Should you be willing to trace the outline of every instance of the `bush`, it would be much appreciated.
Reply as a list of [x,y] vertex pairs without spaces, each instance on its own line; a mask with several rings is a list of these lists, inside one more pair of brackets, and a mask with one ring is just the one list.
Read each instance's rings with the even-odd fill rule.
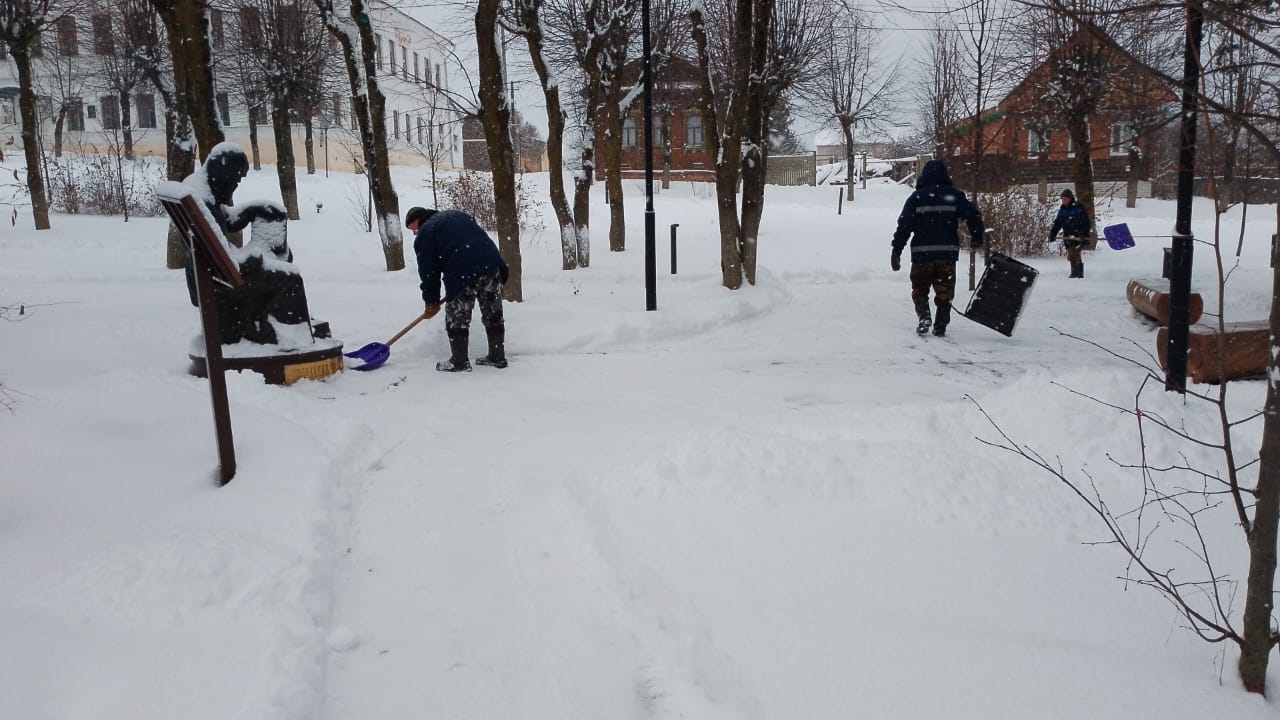
[[109,155],[68,155],[58,159],[48,158],[48,183],[50,201],[54,210],[71,214],[124,215],[127,211],[130,216],[158,216],[164,213],[155,196],[155,186],[165,179],[163,161],[155,158],[137,158],[133,160],[121,160]]
[[[488,173],[463,171],[455,179],[441,178],[436,179],[436,188],[442,197],[442,209],[456,209],[468,213],[485,229],[492,231],[498,229],[492,182]],[[516,188],[520,231],[538,232],[544,229],[540,213],[522,181],[517,181]]]
[[1036,196],[1015,187],[1001,193],[986,193],[981,195],[978,202],[986,227],[995,230],[991,249],[1010,256],[1042,256],[1050,254],[1054,247],[1048,240],[1048,235],[1056,210],[1055,204],[1040,202]]

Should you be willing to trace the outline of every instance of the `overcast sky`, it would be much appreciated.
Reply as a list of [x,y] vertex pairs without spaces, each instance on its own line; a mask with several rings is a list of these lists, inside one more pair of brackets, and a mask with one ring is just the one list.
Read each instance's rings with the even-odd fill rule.
[[[904,57],[903,82],[899,112],[903,122],[914,122],[917,113],[912,106],[910,85],[920,72],[914,65],[925,36],[923,29],[930,21],[926,15],[905,9],[935,10],[946,5],[942,0],[903,0],[897,3],[886,0],[869,0],[861,7],[871,16],[876,27],[881,29],[882,55],[889,64],[899,57]],[[390,0],[390,4],[453,41],[461,66],[452,68],[449,86],[459,92],[475,82],[477,65],[474,32],[474,3],[463,0]],[[514,40],[508,43],[511,76],[516,85],[516,107],[527,120],[539,128],[545,138],[546,122],[544,101],[536,79],[527,61],[527,48],[523,41]],[[817,122],[797,116],[794,129],[804,143],[811,146],[813,133],[819,129]]]

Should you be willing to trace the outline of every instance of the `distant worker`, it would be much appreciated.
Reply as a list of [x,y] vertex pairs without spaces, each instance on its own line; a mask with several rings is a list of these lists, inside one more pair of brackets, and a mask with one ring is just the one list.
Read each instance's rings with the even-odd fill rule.
[[1055,241],[1059,232],[1063,232],[1063,241],[1071,268],[1068,278],[1084,278],[1084,268],[1081,249],[1086,246],[1092,233],[1092,223],[1084,206],[1076,201],[1072,189],[1064,189],[1061,194],[1061,205],[1050,231],[1049,242]]
[[[935,336],[943,337],[948,325],[955,292],[956,268],[960,250],[959,221],[964,220],[970,232],[971,243],[975,248],[982,244],[985,230],[980,212],[967,198],[963,192],[954,187],[944,162],[940,160],[929,160],[925,165],[916,184],[916,189],[904,204],[892,242],[891,268],[894,272],[900,270],[902,252],[909,239],[911,246],[911,296],[918,319],[917,334],[924,335],[931,329]],[[928,301],[932,287],[937,316],[931,321]]]
[[501,368],[507,367],[502,299],[503,286],[508,277],[508,267],[490,236],[469,214],[458,210],[438,211],[415,206],[406,213],[405,226],[417,235],[414,244],[425,307],[424,317],[429,319],[439,313],[442,304],[441,281],[444,286],[445,323],[451,351],[451,359],[437,363],[436,370],[450,372],[470,371],[469,352],[469,328],[474,307],[478,302],[488,341],[488,354],[477,359],[477,364]]

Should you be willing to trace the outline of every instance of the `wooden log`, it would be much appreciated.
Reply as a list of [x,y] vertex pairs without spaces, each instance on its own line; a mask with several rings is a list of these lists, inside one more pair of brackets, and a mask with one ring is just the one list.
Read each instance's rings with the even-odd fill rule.
[[[1223,364],[1219,367],[1219,336],[1217,325],[1196,324],[1190,327],[1188,337],[1187,376],[1195,382],[1217,383],[1226,380],[1264,375],[1267,369],[1270,338],[1269,322],[1265,320],[1252,321],[1226,323]],[[1162,368],[1166,367],[1168,328],[1162,326],[1157,334],[1158,359]]]
[[[1144,315],[1166,326],[1169,322],[1170,280],[1162,278],[1150,278],[1146,279],[1131,279],[1126,290],[1127,299],[1134,308]],[[1203,312],[1204,303],[1201,295],[1194,292],[1190,294],[1188,307],[1189,316],[1188,323],[1193,324],[1199,320]]]

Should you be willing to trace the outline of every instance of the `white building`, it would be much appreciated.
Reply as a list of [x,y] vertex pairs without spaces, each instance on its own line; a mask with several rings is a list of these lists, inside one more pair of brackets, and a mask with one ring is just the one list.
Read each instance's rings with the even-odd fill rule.
[[[386,101],[388,150],[393,164],[427,165],[433,158],[439,168],[462,167],[461,118],[442,98],[448,91],[447,59],[453,56],[452,42],[383,1],[371,4],[372,27],[377,45],[377,77]],[[106,14],[74,16],[47,30],[33,68],[37,94],[41,96],[41,143],[49,150],[54,133],[53,95],[68,99],[63,129],[63,149],[74,152],[104,152],[120,143],[121,114],[119,96],[109,91],[103,68],[112,51],[112,23]],[[333,96],[318,99],[313,123],[317,167],[350,170],[360,154],[352,117],[351,92],[337,42],[328,45],[334,58]],[[164,157],[164,107],[160,96],[144,83],[130,98],[129,122],[137,155]],[[215,66],[216,102],[226,138],[249,150],[249,116],[243,90],[231,73]],[[0,148],[14,137],[13,152],[21,151],[21,140],[16,67],[0,43]],[[245,23],[246,8],[238,8],[233,0],[221,9],[210,9],[211,39],[215,55],[230,54]],[[257,134],[262,163],[273,163],[277,154],[269,119],[259,116]],[[293,129],[295,157],[303,164],[304,125],[295,122]]]

